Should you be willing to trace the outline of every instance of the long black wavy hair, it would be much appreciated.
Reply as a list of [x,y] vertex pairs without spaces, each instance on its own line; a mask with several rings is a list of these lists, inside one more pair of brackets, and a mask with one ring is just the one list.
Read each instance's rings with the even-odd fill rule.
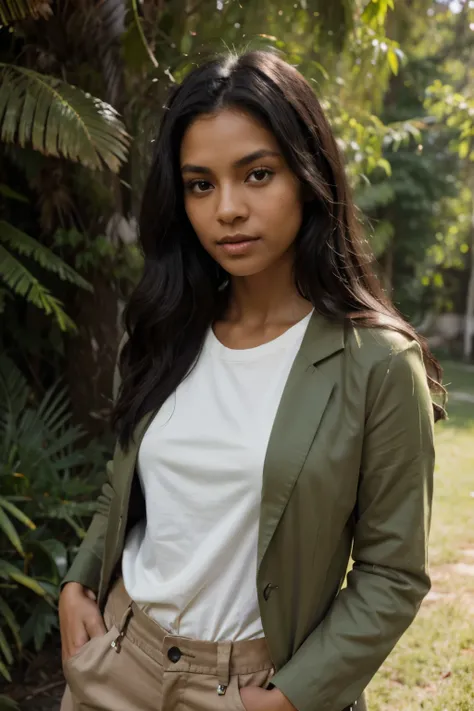
[[[179,158],[182,135],[197,116],[232,107],[244,109],[263,123],[275,136],[288,165],[301,182],[309,198],[304,204],[302,225],[295,241],[294,282],[302,296],[310,301],[318,312],[330,319],[341,321],[351,319],[366,327],[387,327],[399,331],[416,340],[421,345],[430,390],[442,392],[440,366],[429,351],[425,342],[401,316],[385,294],[371,268],[338,146],[318,100],[311,87],[299,72],[272,52],[254,51],[239,55],[231,54],[211,60],[190,72],[169,98],[156,142],[154,158],[144,192],[140,218],[140,239],[145,261],[143,274],[124,311],[124,323],[128,337],[121,351],[119,365],[122,383],[112,416],[112,422],[122,447],[127,447],[137,423],[148,411],[158,409],[191,369],[201,350],[207,329],[225,308],[229,290],[225,288],[227,276],[201,245],[186,215]],[[445,409],[434,403],[435,419],[443,418]]]

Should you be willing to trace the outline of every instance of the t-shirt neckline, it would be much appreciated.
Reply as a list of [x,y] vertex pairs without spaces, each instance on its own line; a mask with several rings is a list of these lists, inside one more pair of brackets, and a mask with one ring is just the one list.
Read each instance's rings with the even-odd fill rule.
[[233,349],[222,344],[215,334],[212,326],[209,328],[207,342],[212,353],[221,359],[237,362],[248,361],[253,360],[270,355],[282,349],[299,337],[303,336],[307,326],[314,312],[314,307],[305,317],[296,323],[279,336],[261,345],[244,349]]

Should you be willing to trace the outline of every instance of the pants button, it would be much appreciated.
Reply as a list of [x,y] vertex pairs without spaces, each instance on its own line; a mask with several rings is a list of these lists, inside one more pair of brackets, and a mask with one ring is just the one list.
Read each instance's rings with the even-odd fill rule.
[[180,659],[182,655],[182,654],[179,648],[175,646],[172,646],[168,651],[167,655],[170,661],[174,663],[177,663]]

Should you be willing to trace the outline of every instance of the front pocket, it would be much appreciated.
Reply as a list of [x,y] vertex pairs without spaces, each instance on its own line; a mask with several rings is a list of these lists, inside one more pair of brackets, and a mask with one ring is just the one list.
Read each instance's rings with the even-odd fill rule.
[[80,656],[83,652],[94,640],[95,639],[100,639],[100,637],[92,637],[80,647],[78,651],[67,659],[64,663],[63,661],[63,666],[67,665],[68,664],[73,661]]
[[229,685],[225,694],[229,696],[230,706],[231,711],[246,711],[240,693],[239,675],[235,675],[231,677]]
[[233,711],[247,711],[241,697],[241,689],[247,687],[258,687],[263,689],[266,688],[272,677],[274,672],[273,668],[271,668],[246,674],[234,675],[231,677],[229,686],[226,693],[230,696],[231,707]]
[[111,646],[112,643],[119,633],[116,626],[112,625],[108,631],[102,636],[93,637],[83,645],[77,653],[64,662],[63,667],[64,676],[75,696],[76,694],[76,689],[80,688],[83,684],[87,685],[87,673],[92,670],[95,675],[100,669],[106,655],[115,653]]

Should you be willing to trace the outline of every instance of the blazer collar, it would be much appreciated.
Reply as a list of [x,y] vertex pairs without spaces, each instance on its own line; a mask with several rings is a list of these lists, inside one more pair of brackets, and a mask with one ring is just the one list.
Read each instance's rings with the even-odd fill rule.
[[344,349],[345,341],[345,327],[343,322],[339,321],[332,321],[316,311],[314,311],[307,328],[300,349],[299,355],[303,357],[309,362],[315,365],[336,353]]

